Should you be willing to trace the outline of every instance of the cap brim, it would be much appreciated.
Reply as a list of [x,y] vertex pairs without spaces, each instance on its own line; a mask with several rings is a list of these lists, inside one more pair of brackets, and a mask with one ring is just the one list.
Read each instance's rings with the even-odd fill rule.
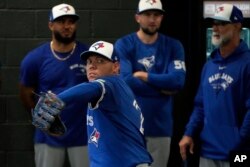
[[82,52],[80,55],[80,57],[85,63],[86,61],[90,55],[94,55],[92,54],[98,55],[107,59],[111,61],[113,61],[107,57],[106,56],[94,51],[84,51],[86,52]]
[[55,18],[52,20],[50,21],[54,21],[60,18],[69,16],[70,17],[74,18],[76,21],[80,19],[80,17],[78,15],[74,14],[67,14],[60,16],[56,18]]
[[139,11],[138,9],[137,14],[140,14],[147,11],[158,11],[162,13],[163,15],[165,12],[165,10],[161,9],[163,10],[159,9],[144,9],[146,10]]
[[231,22],[231,20],[223,18],[224,17],[212,16],[210,17],[206,17],[205,20],[210,21],[216,20],[228,22]]

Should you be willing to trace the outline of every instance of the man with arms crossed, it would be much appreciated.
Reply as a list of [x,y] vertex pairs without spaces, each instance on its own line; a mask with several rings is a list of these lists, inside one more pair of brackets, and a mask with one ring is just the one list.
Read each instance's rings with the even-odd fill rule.
[[139,30],[119,39],[118,40],[115,45],[121,59],[121,74],[127,83],[132,89],[136,96],[139,105],[145,118],[145,134],[147,142],[147,147],[152,156],[154,161],[152,165],[154,167],[166,167],[167,165],[170,152],[170,146],[173,127],[173,120],[172,116],[173,104],[173,94],[183,88],[185,80],[185,74],[184,51],[182,44],[178,40],[162,34],[158,32],[163,18],[164,11],[160,0],[140,0],[138,7],[138,10],[135,16],[136,21],[139,25]]

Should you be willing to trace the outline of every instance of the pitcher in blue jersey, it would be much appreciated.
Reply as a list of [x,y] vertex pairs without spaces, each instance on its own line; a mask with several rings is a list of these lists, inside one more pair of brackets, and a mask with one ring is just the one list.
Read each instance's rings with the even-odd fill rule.
[[181,156],[185,160],[187,157],[187,151],[193,153],[194,143],[193,139],[198,136],[201,142],[200,161],[200,167],[229,167],[230,151],[241,151],[246,150],[250,151],[250,51],[247,45],[240,37],[243,19],[243,15],[241,10],[232,4],[222,4],[217,7],[213,16],[206,18],[211,22],[213,31],[212,36],[212,44],[217,47],[211,54],[211,60],[207,61],[202,70],[200,85],[195,100],[194,109],[186,128],[185,134],[179,144]]
[[113,44],[103,41],[99,41],[90,46],[88,51],[82,53],[81,57],[86,63],[87,76],[89,81],[73,87],[57,95],[58,98],[65,102],[66,106],[76,102],[88,103],[89,107],[88,112],[86,117],[87,121],[88,137],[88,147],[90,159],[90,167],[147,167],[151,164],[152,159],[146,148],[143,132],[143,121],[144,119],[140,109],[131,90],[118,74],[120,69],[119,59],[113,46]]
[[140,106],[145,119],[145,134],[147,142],[147,147],[154,160],[152,167],[166,167],[168,162],[170,151],[171,138],[173,133],[173,120],[172,116],[173,104],[173,94],[174,94],[183,88],[185,81],[185,73],[184,50],[182,44],[177,40],[171,37],[162,34],[158,32],[165,12],[162,8],[161,0],[140,0],[138,7],[138,10],[135,16],[136,20],[139,25],[139,31],[127,35],[117,40],[115,46],[121,59],[121,74],[126,82],[132,89]]
[[[76,13],[74,7],[68,4],[60,4],[53,7],[50,13],[48,25],[51,32],[52,39],[50,42],[46,42],[29,52],[22,61],[20,69],[20,97],[28,111],[30,113],[35,106],[37,100],[33,93],[45,92],[50,90],[56,93],[60,93],[66,89],[83,82],[87,80],[85,66],[79,55],[89,48],[85,45],[76,40],[76,34],[79,17]],[[64,136],[59,137],[51,136],[36,128],[34,136],[34,143],[35,161],[36,167],[64,167],[65,157],[67,154],[68,156],[71,167],[85,167],[89,166],[88,160],[86,119],[84,117],[87,111],[87,105],[82,103],[75,103],[69,105],[65,108],[65,112],[61,116],[63,122],[67,125],[68,131]]]

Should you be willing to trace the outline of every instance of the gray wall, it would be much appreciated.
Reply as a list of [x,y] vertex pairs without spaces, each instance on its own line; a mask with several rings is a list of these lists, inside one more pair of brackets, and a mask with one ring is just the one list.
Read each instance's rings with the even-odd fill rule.
[[35,47],[45,40],[49,40],[51,35],[48,29],[48,14],[51,7],[60,3],[64,2],[74,5],[81,18],[77,35],[79,40],[85,43],[90,44],[97,40],[107,40],[112,42],[121,36],[136,30],[137,26],[134,20],[134,15],[138,1],[118,0],[71,0],[66,1],[54,0],[0,0],[0,55],[2,86],[0,90],[0,167],[34,167],[33,156],[33,143],[32,139],[33,133],[33,127],[31,126],[28,114],[23,108],[18,95],[18,84],[19,66],[21,61],[29,50]]

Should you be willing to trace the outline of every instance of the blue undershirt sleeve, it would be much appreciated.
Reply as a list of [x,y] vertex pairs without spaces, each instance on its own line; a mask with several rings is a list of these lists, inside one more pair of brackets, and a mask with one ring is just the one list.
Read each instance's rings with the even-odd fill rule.
[[70,103],[77,101],[84,102],[82,103],[87,103],[97,99],[101,96],[102,92],[102,88],[100,84],[97,82],[89,82],[87,83],[82,83],[73,87],[70,88],[64,91],[59,94],[58,93],[58,98],[59,98],[67,104]]
[[184,87],[185,81],[186,72],[184,50],[182,44],[178,41],[179,42],[176,41],[171,43],[172,50],[173,51],[166,56],[169,56],[171,60],[170,61],[165,68],[167,68],[167,72],[159,74],[151,73],[149,71],[148,76],[148,83],[154,86],[159,89],[167,91],[178,91]]
[[156,87],[160,89],[162,89],[172,91],[180,90],[184,85],[185,81],[185,72],[180,71],[178,72],[174,72],[167,74],[156,74],[148,73],[148,83],[151,84]]

